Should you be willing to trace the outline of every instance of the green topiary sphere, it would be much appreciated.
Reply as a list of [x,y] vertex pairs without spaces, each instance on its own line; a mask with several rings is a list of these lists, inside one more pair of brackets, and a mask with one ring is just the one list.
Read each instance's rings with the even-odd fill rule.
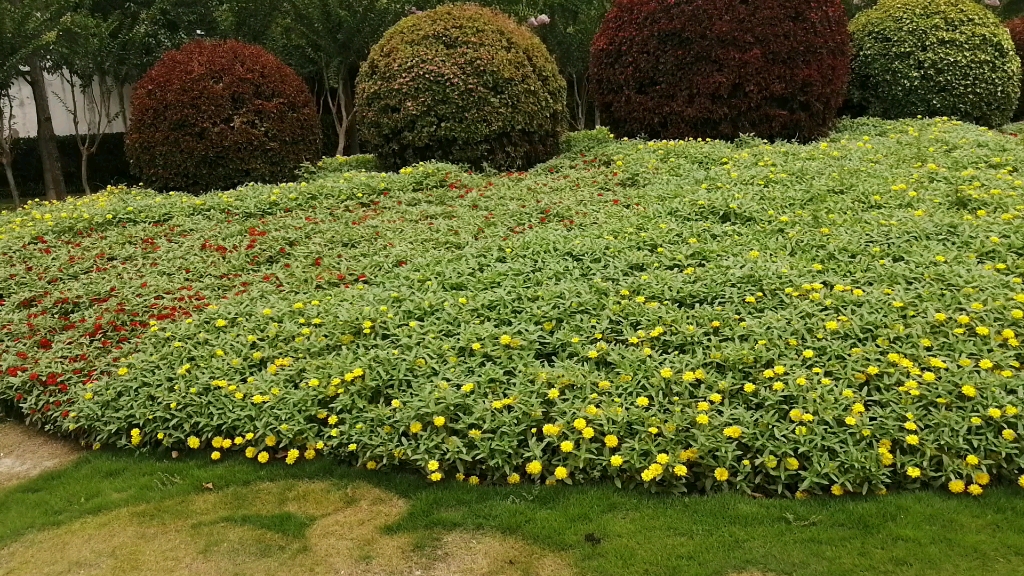
[[998,127],[1008,122],[1017,105],[1020,89],[1021,63],[1015,52],[1009,33],[994,15],[972,0],[881,0],[877,6],[858,15],[850,25],[854,52],[850,98],[852,105],[868,115],[891,119],[921,116],[948,116],[991,127]]
[[553,157],[558,151],[558,143],[566,125],[566,85],[554,61],[540,40],[532,33],[497,11],[470,4],[449,5],[405,18],[389,30],[371,51],[358,76],[356,105],[362,139],[386,169],[394,169],[421,161],[435,160],[508,170],[524,169]]

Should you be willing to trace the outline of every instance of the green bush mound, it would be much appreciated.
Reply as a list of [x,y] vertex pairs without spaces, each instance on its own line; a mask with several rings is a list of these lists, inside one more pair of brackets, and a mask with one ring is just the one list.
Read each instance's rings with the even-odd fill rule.
[[802,496],[930,487],[980,494],[992,483],[1016,483],[1024,471],[1024,352],[1024,251],[1019,142],[1004,134],[948,120],[887,122],[847,121],[828,140],[807,145],[739,141],[621,141],[602,131],[567,139],[572,151],[527,174],[469,174],[450,164],[424,163],[391,174],[331,168],[301,184],[250,187],[198,197],[126,189],[0,215],[0,257],[11,264],[0,280],[0,402],[37,424],[92,444],[270,461],[327,457],[371,469],[415,469],[434,480],[492,483],[609,481],[671,492],[739,491]]
[[1021,88],[1021,64],[1007,30],[992,13],[972,0],[881,0],[875,7],[859,14],[850,24],[854,53],[850,91],[850,100],[853,108],[868,115],[887,119],[948,116],[990,127],[998,127],[1007,123],[1016,109]]
[[474,5],[448,5],[403,19],[386,33],[360,69],[357,85],[357,110],[362,138],[384,167],[395,169],[427,159],[507,170],[525,169],[557,155],[559,139],[566,126],[566,85],[548,51],[534,34],[497,11]]

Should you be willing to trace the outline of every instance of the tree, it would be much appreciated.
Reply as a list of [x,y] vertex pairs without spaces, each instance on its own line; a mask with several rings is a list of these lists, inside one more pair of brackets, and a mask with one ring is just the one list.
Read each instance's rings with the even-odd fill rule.
[[569,96],[570,118],[578,131],[586,128],[588,107],[589,88],[588,75],[591,45],[603,18],[611,6],[611,0],[559,0],[548,5],[548,11],[539,16],[531,18],[528,24],[535,27],[538,35],[546,45],[554,57],[569,88]]
[[16,206],[20,205],[20,199],[12,168],[13,119],[14,99],[12,90],[14,83],[23,74],[23,65],[31,54],[42,47],[45,39],[33,36],[33,30],[37,29],[36,21],[37,17],[31,10],[21,9],[8,2],[0,2],[0,159],[3,163],[8,183]]
[[384,32],[404,15],[404,9],[396,2],[388,0],[285,0],[282,4],[281,21],[271,49],[301,75],[322,83],[320,92],[334,122],[338,135],[336,154],[341,156],[345,152],[354,117],[354,82],[360,66],[368,55],[371,47],[382,37]]
[[85,194],[92,194],[88,178],[88,160],[98,149],[103,137],[120,117],[122,112],[114,112],[113,98],[116,92],[123,92],[123,87],[115,82],[110,75],[109,64],[112,60],[114,51],[113,34],[116,19],[102,20],[95,17],[85,10],[79,10],[63,18],[49,64],[52,71],[70,87],[68,100],[63,99],[59,94],[55,94],[71,117],[81,161],[81,183]]
[[3,0],[2,4],[9,12],[2,14],[5,24],[5,30],[10,36],[12,46],[21,47],[18,64],[18,74],[31,86],[37,120],[37,142],[42,163],[45,194],[48,200],[62,200],[67,196],[60,165],[60,161],[45,83],[44,66],[46,59],[46,50],[53,42],[56,36],[56,26],[67,10],[64,0]]

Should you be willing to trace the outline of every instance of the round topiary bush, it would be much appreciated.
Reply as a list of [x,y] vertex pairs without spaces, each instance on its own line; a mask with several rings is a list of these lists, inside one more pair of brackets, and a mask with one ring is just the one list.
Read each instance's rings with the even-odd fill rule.
[[567,122],[566,85],[548,51],[534,34],[497,11],[470,4],[445,6],[405,18],[390,29],[373,49],[358,74],[356,106],[361,137],[385,168],[393,169],[421,161],[435,160],[508,170],[524,169],[555,156]]
[[[1024,60],[1024,16],[1007,22],[1006,26],[1010,34],[1011,40],[1014,45],[1015,51],[1018,57]],[[1024,118],[1024,98],[1018,98],[1018,105],[1012,117],[1015,121]],[[1022,83],[1022,92],[1024,92],[1024,83]]]
[[133,171],[147,185],[159,190],[179,190],[193,192],[232,188],[247,182],[278,182],[293,179],[300,164],[318,159],[320,131],[313,99],[302,80],[288,67],[264,49],[234,41],[221,42],[194,41],[177,50],[166,53],[138,82],[131,99],[133,113],[126,137],[126,149]]
[[704,137],[730,139],[746,133],[770,139],[812,139],[828,133],[845,96],[850,60],[846,15],[841,0],[617,0],[604,20],[591,48],[590,79],[601,121],[617,135],[662,138]]
[[991,127],[1005,125],[1017,107],[1020,93],[1021,64],[1007,30],[994,15],[973,0],[881,0],[875,7],[858,15],[850,25],[854,52],[850,96],[853,106],[868,115],[889,119],[923,116],[947,116]]

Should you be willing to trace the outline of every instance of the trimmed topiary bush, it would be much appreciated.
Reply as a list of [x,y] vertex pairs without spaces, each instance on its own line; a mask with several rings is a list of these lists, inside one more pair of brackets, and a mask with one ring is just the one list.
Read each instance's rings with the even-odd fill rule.
[[319,159],[319,123],[312,97],[302,80],[289,68],[263,48],[234,41],[221,42],[195,41],[164,55],[137,84],[131,100],[133,113],[126,139],[126,151],[134,173],[147,185],[159,190],[180,190],[192,192],[232,188],[248,182],[277,182],[293,179],[300,164]]
[[383,167],[393,169],[421,161],[435,160],[507,170],[526,169],[557,154],[559,140],[566,127],[566,85],[548,51],[534,34],[497,11],[470,4],[446,6],[407,17],[390,29],[373,49],[360,71],[357,83],[357,111],[362,140],[377,157]]
[[[1024,16],[1007,22],[1006,26],[1010,34],[1017,56],[1024,61]],[[1017,120],[1024,118],[1024,99],[1018,97],[1018,105],[1012,119]],[[1024,82],[1022,82],[1022,93],[1024,93]]]
[[592,88],[602,121],[617,135],[662,138],[704,137],[730,139],[746,133],[769,139],[813,139],[830,131],[845,95],[850,59],[846,15],[840,0],[617,0],[602,25],[592,45],[590,71]]
[[998,127],[1008,122],[1017,107],[1021,88],[1021,64],[1007,30],[993,14],[972,0],[882,0],[877,6],[858,15],[851,24],[854,55],[850,95],[853,106],[868,115],[889,119],[916,117],[948,116],[991,127]]

